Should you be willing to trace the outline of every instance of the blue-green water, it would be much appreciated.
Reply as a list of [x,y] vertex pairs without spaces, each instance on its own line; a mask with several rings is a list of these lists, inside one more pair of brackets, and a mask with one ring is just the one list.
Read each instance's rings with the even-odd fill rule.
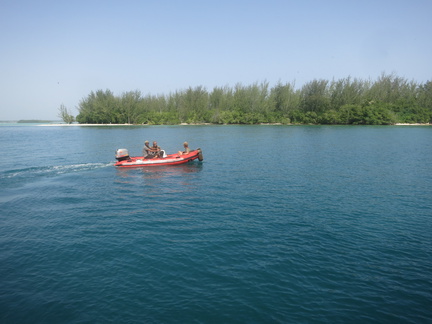
[[[0,302],[0,323],[357,323],[432,322],[432,127],[224,126],[82,127],[24,127],[2,126],[0,130]],[[180,150],[186,139],[192,148],[202,147],[205,160],[182,166],[119,170],[113,166],[115,149],[128,148],[132,155],[139,155],[145,139],[155,140],[169,153]]]

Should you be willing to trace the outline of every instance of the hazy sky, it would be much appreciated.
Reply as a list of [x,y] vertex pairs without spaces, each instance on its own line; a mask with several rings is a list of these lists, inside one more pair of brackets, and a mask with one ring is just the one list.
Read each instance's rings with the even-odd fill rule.
[[76,115],[79,102],[92,91],[109,89],[119,96],[125,91],[140,90],[144,94],[164,94],[201,85],[210,91],[216,86],[248,85],[267,80],[272,87],[277,81],[294,82],[297,88],[314,79],[337,79],[347,77],[376,80],[382,71],[422,83],[432,79],[432,0],[364,0],[360,1],[342,0],[285,0],[239,1],[235,0],[109,1],[76,0],[72,1],[43,1],[0,0],[0,120],[33,119],[57,120],[58,108],[62,103]]

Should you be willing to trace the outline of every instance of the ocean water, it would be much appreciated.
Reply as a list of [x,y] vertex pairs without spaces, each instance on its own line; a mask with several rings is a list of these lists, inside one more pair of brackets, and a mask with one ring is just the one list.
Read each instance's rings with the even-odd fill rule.
[[[331,126],[152,126],[130,127],[18,127],[0,126],[0,323],[432,323],[432,128],[403,126],[357,127]],[[169,153],[179,151],[186,139],[192,148],[201,147],[205,161],[178,166],[118,169],[113,166],[115,149],[127,147],[132,155],[140,155],[144,140],[155,141]]]

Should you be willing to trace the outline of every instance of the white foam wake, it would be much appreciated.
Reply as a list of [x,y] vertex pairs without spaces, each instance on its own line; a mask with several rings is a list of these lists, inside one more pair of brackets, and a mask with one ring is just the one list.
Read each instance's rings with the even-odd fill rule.
[[60,174],[88,171],[108,167],[113,165],[112,161],[109,163],[84,163],[67,165],[63,165],[40,167],[35,167],[20,169],[5,171],[0,174],[0,179],[4,179],[20,177],[32,177],[53,175]]

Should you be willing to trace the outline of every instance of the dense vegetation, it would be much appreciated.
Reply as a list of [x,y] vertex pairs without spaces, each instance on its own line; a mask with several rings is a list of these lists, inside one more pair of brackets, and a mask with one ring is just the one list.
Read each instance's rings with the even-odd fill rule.
[[354,124],[381,125],[399,123],[432,123],[432,81],[421,84],[390,74],[383,74],[375,81],[354,79],[350,77],[338,80],[312,80],[297,90],[292,83],[279,83],[270,88],[268,82],[256,83],[246,86],[238,84],[233,88],[227,87],[215,87],[210,93],[202,85],[166,95],[142,95],[140,91],[125,92],[120,96],[116,96],[109,90],[92,92],[78,104],[79,113],[75,119],[80,123],[176,124],[184,123],[247,124],[271,123],[326,124]]

